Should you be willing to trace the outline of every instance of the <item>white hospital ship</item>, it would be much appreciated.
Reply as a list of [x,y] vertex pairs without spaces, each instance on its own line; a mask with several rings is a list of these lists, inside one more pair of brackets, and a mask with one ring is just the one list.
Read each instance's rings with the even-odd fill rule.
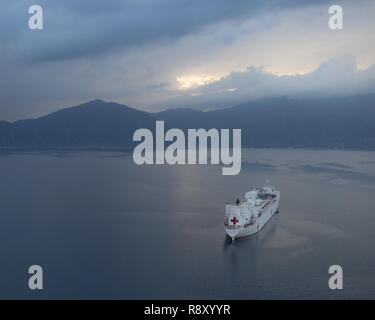
[[278,211],[279,206],[280,192],[278,188],[272,187],[267,185],[260,189],[258,188],[248,192],[245,195],[245,200],[239,200],[238,198],[235,204],[226,204],[225,211],[225,218],[224,225],[226,233],[234,240],[236,238],[242,237],[257,233]]

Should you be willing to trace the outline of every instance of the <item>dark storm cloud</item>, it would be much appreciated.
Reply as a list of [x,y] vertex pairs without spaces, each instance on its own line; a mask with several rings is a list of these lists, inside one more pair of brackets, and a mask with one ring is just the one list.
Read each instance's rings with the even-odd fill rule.
[[52,1],[42,0],[37,2],[44,8],[45,22],[45,28],[43,32],[37,32],[33,33],[25,27],[27,23],[27,9],[34,1],[22,1],[15,4],[9,1],[2,14],[2,21],[7,23],[7,27],[1,31],[0,36],[9,56],[20,58],[27,61],[52,61],[78,58],[108,52],[120,47],[139,45],[144,43],[161,39],[172,39],[195,31],[203,26],[225,20],[245,18],[269,10],[305,6],[328,1],[324,0],[283,0],[279,1],[273,0],[268,1],[260,0],[238,0],[234,1],[220,0],[120,0],[105,1],[101,0],[78,0]]

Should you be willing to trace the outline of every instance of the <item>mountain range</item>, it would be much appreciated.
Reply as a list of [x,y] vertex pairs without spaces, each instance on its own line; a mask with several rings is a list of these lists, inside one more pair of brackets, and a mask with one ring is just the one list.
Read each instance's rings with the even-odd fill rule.
[[313,98],[298,99],[279,97],[249,102],[229,108],[205,112],[193,109],[172,109],[156,113],[145,112],[120,104],[95,100],[73,107],[66,108],[39,118],[12,122],[0,121],[0,148],[5,149],[87,149],[120,148],[130,150],[134,145],[132,139],[134,131],[139,128],[155,129],[155,120],[164,120],[167,128],[179,128],[183,130],[190,128],[218,128],[242,128],[242,147],[300,148],[334,148],[375,150],[375,93],[345,97]]

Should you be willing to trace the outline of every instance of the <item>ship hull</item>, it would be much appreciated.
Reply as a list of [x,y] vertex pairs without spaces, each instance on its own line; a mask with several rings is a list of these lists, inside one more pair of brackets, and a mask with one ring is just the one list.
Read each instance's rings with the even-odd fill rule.
[[279,195],[275,200],[262,210],[262,214],[258,217],[256,223],[246,226],[242,226],[238,229],[228,228],[224,228],[227,234],[232,240],[243,237],[255,234],[261,230],[271,219],[279,210]]

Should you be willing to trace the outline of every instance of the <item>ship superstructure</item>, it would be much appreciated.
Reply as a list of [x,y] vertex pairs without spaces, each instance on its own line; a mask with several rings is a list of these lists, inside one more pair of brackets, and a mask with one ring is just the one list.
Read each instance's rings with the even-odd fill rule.
[[244,200],[237,199],[236,204],[226,204],[225,209],[225,219],[224,224],[225,230],[229,237],[233,239],[249,235],[254,234],[261,230],[268,221],[272,218],[274,214],[278,212],[279,206],[280,192],[278,188],[272,187],[267,185],[264,187],[255,189],[246,193]]

